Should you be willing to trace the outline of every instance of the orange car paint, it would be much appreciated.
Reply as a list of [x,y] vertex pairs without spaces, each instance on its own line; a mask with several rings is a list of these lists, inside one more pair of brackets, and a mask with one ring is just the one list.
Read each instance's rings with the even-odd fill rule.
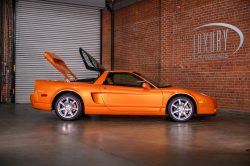
[[122,70],[110,71],[106,71],[93,83],[70,82],[70,80],[67,74],[71,74],[76,79],[78,78],[71,72],[63,61],[55,54],[46,52],[44,55],[48,60],[54,66],[66,77],[68,81],[52,80],[35,80],[35,92],[30,97],[33,108],[49,111],[51,111],[53,107],[53,100],[62,92],[73,92],[81,98],[84,104],[84,110],[85,114],[102,114],[125,115],[164,115],[167,113],[166,109],[168,103],[172,97],[179,94],[190,96],[195,102],[197,110],[197,114],[216,114],[217,108],[217,103],[215,99],[190,90],[174,87],[158,88],[141,76],[137,75],[148,82],[150,84],[154,87],[146,86],[144,88],[109,85],[103,85],[104,82],[109,72],[120,72],[133,73],[135,72]]
[[60,57],[53,53],[47,52],[46,51],[44,55],[47,60],[57,69],[66,77],[69,82],[70,80],[70,79],[67,74],[69,73],[76,79],[78,79],[71,71],[66,65],[62,59]]
[[[217,104],[215,100],[210,97],[206,97],[203,95],[193,91],[181,88],[174,87],[164,88],[154,88],[149,91],[142,88],[113,86],[111,85],[102,85],[109,71],[107,71],[93,84],[73,82],[56,82],[44,80],[37,80],[35,84],[35,93],[31,95],[31,102],[34,108],[40,109],[42,110],[51,111],[53,99],[61,92],[68,91],[74,92],[80,96],[83,100],[86,114],[96,114],[139,115],[165,115],[167,103],[171,97],[180,94],[184,94],[189,96],[193,98],[197,106],[197,114],[215,114],[214,110],[217,108]],[[47,94],[47,97],[42,97],[41,94]],[[107,102],[104,103],[103,99],[107,99]],[[197,101],[204,101],[204,103],[200,103]],[[129,72],[128,70],[123,72]]]

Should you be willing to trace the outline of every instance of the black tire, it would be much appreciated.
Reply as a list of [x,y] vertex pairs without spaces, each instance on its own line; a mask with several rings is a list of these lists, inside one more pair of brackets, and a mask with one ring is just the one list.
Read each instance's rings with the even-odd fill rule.
[[169,115],[172,120],[179,122],[184,122],[189,120],[193,115],[195,111],[195,105],[193,101],[189,98],[185,96],[177,96],[173,98],[169,102],[167,110]]
[[71,93],[67,93],[62,95],[56,100],[55,105],[55,111],[57,116],[61,119],[67,121],[72,121],[77,119],[81,116],[83,112],[83,108],[84,106],[79,97]]

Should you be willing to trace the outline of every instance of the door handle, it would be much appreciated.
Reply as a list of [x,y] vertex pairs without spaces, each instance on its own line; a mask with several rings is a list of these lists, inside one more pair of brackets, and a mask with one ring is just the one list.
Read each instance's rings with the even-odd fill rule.
[[106,87],[103,88],[106,89]]

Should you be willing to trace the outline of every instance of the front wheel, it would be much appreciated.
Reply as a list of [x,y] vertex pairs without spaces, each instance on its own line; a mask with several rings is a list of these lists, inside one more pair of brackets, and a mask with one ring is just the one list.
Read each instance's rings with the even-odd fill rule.
[[187,97],[183,96],[179,96],[172,98],[168,106],[168,113],[171,119],[175,121],[182,122],[189,120],[193,115],[194,114],[195,106],[192,100]]
[[56,114],[59,118],[63,120],[70,121],[74,120],[80,117],[83,111],[83,104],[80,100],[76,95],[69,93],[65,93],[67,94],[64,94],[57,99],[55,103],[55,110]]

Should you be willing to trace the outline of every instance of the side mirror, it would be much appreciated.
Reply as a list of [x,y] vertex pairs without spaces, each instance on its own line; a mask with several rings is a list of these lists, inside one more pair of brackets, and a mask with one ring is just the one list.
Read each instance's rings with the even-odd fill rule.
[[144,82],[142,85],[143,89],[150,90],[151,90],[151,88],[149,84]]

